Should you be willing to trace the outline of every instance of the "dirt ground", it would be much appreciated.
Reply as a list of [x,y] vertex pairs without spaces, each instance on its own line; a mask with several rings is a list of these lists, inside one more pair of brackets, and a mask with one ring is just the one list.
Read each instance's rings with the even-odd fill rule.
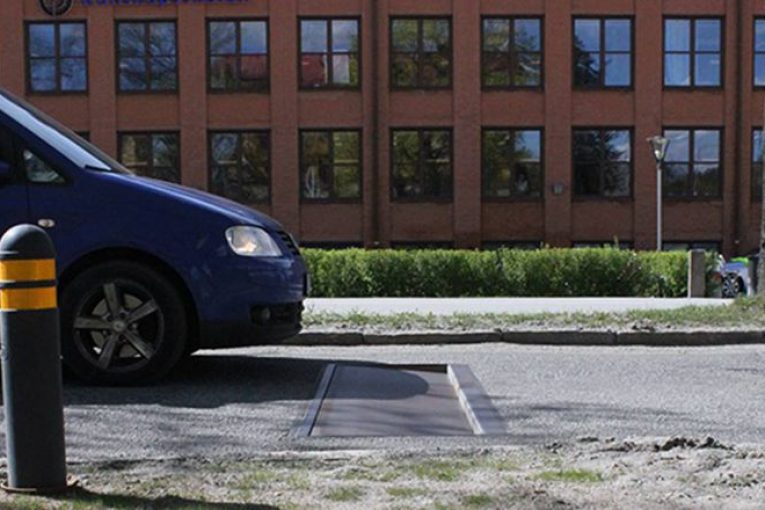
[[582,438],[569,444],[553,444],[537,448],[500,448],[475,451],[440,451],[427,455],[387,455],[383,452],[349,451],[278,453],[255,459],[181,459],[162,461],[71,465],[68,471],[79,478],[79,488],[67,495],[41,497],[0,495],[0,508],[12,510],[44,508],[67,509],[141,508],[220,509],[436,509],[656,509],[765,509],[765,447],[723,445],[711,438],[679,438],[621,440]]

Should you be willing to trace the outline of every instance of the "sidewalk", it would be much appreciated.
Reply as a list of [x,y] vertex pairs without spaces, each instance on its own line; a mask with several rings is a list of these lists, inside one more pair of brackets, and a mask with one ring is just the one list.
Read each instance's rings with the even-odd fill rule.
[[[331,315],[333,324],[326,326],[312,326],[287,343],[295,345],[397,345],[503,343],[531,345],[584,346],[676,346],[689,347],[765,343],[765,331],[760,327],[744,324],[730,326],[718,326],[707,324],[695,326],[669,324],[658,328],[648,324],[636,324],[617,326],[555,325],[543,318],[527,323],[503,327],[489,320],[483,327],[468,327],[459,329],[396,327],[396,316],[403,314],[439,317],[481,315],[512,315],[624,313],[634,311],[675,310],[690,307],[724,307],[732,305],[733,300],[711,299],[607,298],[469,298],[443,299],[421,298],[345,298],[341,299],[310,299],[306,301],[306,316]],[[343,318],[354,314],[391,318],[391,325],[366,327],[353,325],[351,320],[345,322]]]
[[329,313],[345,315],[352,313],[387,315],[409,313],[443,315],[462,314],[529,314],[552,313],[592,313],[605,312],[616,313],[637,310],[669,310],[692,306],[726,306],[732,304],[733,300],[708,299],[623,298],[310,298],[305,301],[306,313]]

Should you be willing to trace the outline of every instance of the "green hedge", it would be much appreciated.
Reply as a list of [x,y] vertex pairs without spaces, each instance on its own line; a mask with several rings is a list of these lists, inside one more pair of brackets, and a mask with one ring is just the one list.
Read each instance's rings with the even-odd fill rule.
[[[606,296],[681,297],[687,294],[687,254],[682,252],[637,252],[612,248],[565,249],[474,251],[448,250],[364,250],[360,249],[332,250],[304,249],[303,253],[312,278],[313,297],[450,297],[537,296],[541,297]],[[714,266],[715,255],[708,256],[708,275]]]

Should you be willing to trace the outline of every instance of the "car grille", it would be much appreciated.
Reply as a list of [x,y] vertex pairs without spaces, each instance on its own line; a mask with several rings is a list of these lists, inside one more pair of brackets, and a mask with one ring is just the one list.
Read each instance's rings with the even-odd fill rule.
[[291,253],[295,256],[300,256],[300,251],[293,239],[288,233],[283,231],[279,231],[278,234],[283,242]]

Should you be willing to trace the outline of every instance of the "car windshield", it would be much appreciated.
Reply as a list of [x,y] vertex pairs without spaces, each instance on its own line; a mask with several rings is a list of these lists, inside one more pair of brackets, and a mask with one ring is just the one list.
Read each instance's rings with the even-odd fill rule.
[[0,112],[5,114],[25,128],[40,137],[48,144],[76,165],[84,169],[125,174],[133,174],[129,170],[100,150],[49,116],[22,100],[0,90]]

